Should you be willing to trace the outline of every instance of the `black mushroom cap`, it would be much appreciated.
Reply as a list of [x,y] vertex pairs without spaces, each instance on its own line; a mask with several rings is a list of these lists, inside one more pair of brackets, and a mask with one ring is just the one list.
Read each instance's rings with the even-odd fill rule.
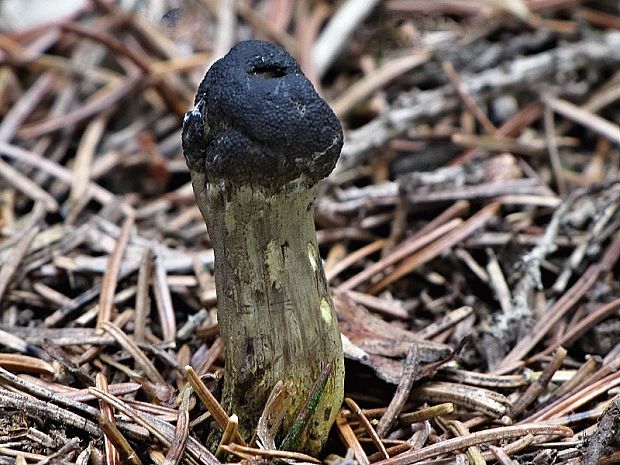
[[223,179],[235,183],[278,188],[297,178],[307,185],[312,185],[332,172],[342,147],[343,137],[340,122],[328,105],[317,93],[293,57],[282,48],[269,42],[250,40],[238,44],[225,56],[213,64],[206,74],[198,89],[194,110],[187,113],[184,121],[183,140],[184,151],[190,169],[204,170],[209,182],[217,182]]

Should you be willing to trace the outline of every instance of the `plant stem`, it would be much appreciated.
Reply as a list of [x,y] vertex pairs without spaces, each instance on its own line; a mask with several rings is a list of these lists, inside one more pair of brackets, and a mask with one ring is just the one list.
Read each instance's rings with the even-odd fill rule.
[[298,442],[300,450],[315,454],[322,448],[343,398],[344,364],[337,320],[319,256],[312,207],[317,190],[300,182],[292,182],[276,189],[253,185],[230,186],[225,183],[204,183],[204,175],[192,171],[194,185],[205,186],[203,191],[197,190],[196,195],[207,225],[215,253],[215,270],[220,331],[226,346],[226,372],[222,405],[227,411],[239,415],[241,433],[248,439],[257,423],[270,391],[277,381],[292,381],[297,393],[283,424],[284,431],[289,428],[323,367],[329,363],[332,369],[316,409]]

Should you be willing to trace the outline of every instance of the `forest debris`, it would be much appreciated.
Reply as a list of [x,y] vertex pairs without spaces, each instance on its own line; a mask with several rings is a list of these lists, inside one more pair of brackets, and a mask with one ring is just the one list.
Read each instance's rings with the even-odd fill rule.
[[529,334],[520,339],[517,344],[497,368],[498,373],[507,367],[511,362],[524,357],[558,320],[564,314],[589,290],[599,276],[600,270],[598,266],[591,265],[573,287],[560,299],[551,307],[547,310],[545,318],[538,321]]
[[440,367],[439,374],[441,377],[451,381],[455,381],[474,386],[493,388],[493,387],[506,389],[522,387],[527,384],[527,378],[523,375],[497,375],[467,371],[462,369],[450,367]]
[[449,402],[462,407],[489,415],[493,418],[501,418],[507,411],[507,406],[510,404],[507,398],[490,390],[483,388],[446,382],[432,382],[413,390],[411,394],[414,398],[431,402]]
[[112,421],[103,416],[99,416],[99,424],[106,437],[114,446],[118,450],[119,450],[124,460],[133,465],[142,465],[141,461],[129,443],[115,425]]
[[155,296],[155,300],[162,329],[163,337],[164,341],[174,341],[176,337],[176,321],[174,317],[174,311],[171,298],[171,294],[166,277],[166,269],[164,264],[163,253],[157,251],[154,258],[153,275],[153,288]]
[[388,318],[393,318],[403,320],[407,320],[409,317],[409,312],[404,307],[401,302],[385,300],[365,293],[348,290],[349,291],[344,291],[348,297],[357,303],[362,305],[371,310]]
[[116,288],[122,259],[129,239],[129,235],[134,222],[134,218],[131,214],[125,220],[114,251],[110,256],[103,279],[101,292],[99,298],[99,312],[97,320],[97,326],[100,327],[105,323],[110,322],[112,310],[113,300]]
[[[504,67],[486,70],[476,75],[460,75],[465,91],[473,96],[481,94],[487,89],[492,89],[496,92],[501,92],[509,87],[527,85],[529,90],[535,89],[538,83],[544,82],[547,89],[559,75],[578,68],[580,63],[587,62],[591,67],[604,62],[607,65],[620,62],[620,32],[613,31],[603,34],[595,39],[559,47],[551,51],[516,59],[508,68]],[[341,156],[335,171],[335,175],[362,163],[372,150],[380,147],[389,140],[399,135],[420,119],[436,116],[455,109],[457,102],[452,96],[452,88],[447,86],[443,88],[417,92],[412,95],[405,106],[393,108],[365,125],[351,132],[343,148]],[[578,56],[585,61],[576,60]],[[550,78],[549,71],[554,71]]]
[[381,437],[385,437],[387,433],[400,413],[406,401],[410,394],[417,371],[419,368],[419,354],[417,345],[413,342],[408,351],[404,363],[402,375],[395,394],[389,404],[386,411],[381,418],[377,426],[377,434]]
[[434,362],[448,355],[451,351],[447,346],[422,339],[412,332],[390,325],[383,320],[371,314],[364,308],[356,304],[344,294],[334,293],[334,300],[339,320],[341,331],[350,341],[361,349],[371,354],[380,355],[388,357],[404,357],[408,351],[411,343],[416,343],[420,351],[420,359],[425,362]]
[[321,462],[313,457],[302,453],[296,452],[276,450],[263,450],[241,445],[236,443],[230,443],[232,444],[220,446],[222,449],[227,452],[243,458],[256,457],[263,457],[273,459],[293,460],[316,464]]
[[544,350],[535,356],[530,358],[530,360],[538,360],[544,355],[548,354],[562,345],[570,347],[572,343],[594,325],[598,322],[602,321],[616,313],[620,310],[620,299],[617,299],[607,304],[599,307],[599,308],[591,313],[571,329],[565,333],[562,337]]
[[[461,422],[457,420],[450,420],[446,421],[442,421],[448,429],[454,433],[458,437],[468,436],[470,432],[466,426]],[[486,462],[482,456],[480,448],[476,446],[469,446],[466,453],[467,454],[468,460],[472,465],[486,465]]]
[[275,450],[276,448],[275,438],[281,426],[285,414],[292,403],[291,392],[294,388],[291,382],[284,383],[280,380],[273,388],[258,423],[257,430],[257,443],[260,449]]
[[336,420],[336,426],[341,439],[348,449],[353,451],[353,454],[356,460],[359,465],[369,465],[370,462],[357,437],[345,417],[340,412]]
[[553,375],[561,366],[568,352],[562,347],[558,347],[551,362],[547,364],[540,377],[537,378],[533,383],[529,385],[527,389],[513,404],[510,412],[512,417],[514,418],[520,415],[530,404],[536,400],[545,389],[550,381]]
[[0,271],[0,298],[1,300],[14,274],[17,270],[33,240],[39,232],[39,226],[34,226],[31,230],[26,233],[16,245],[11,254],[6,259]]
[[116,325],[110,322],[105,322],[101,324],[101,328],[115,339],[130,355],[142,369],[147,377],[154,383],[158,384],[165,385],[166,383],[162,376],[142,350]]
[[[88,392],[103,400],[128,416],[139,425],[145,428],[159,441],[169,448],[175,437],[174,427],[168,423],[148,414],[141,414],[138,411],[119,399],[95,388],[91,387]],[[193,438],[189,438],[186,446],[191,463],[201,463],[207,465],[216,465],[220,463],[205,447]]]
[[357,25],[378,5],[378,0],[346,0],[330,20],[321,34],[317,39],[312,50],[312,64],[316,72],[319,77],[323,75],[345,45],[347,39],[355,30]]
[[60,424],[76,428],[84,431],[91,436],[96,437],[100,436],[100,431],[95,424],[91,421],[70,411],[53,404],[35,398],[29,395],[11,392],[2,389],[0,392],[0,404],[3,408],[20,410],[39,417],[51,420]]
[[508,334],[524,330],[528,325],[528,321],[531,316],[528,301],[532,289],[541,286],[540,277],[540,264],[544,257],[555,250],[554,239],[562,223],[566,221],[566,217],[570,208],[576,200],[588,194],[603,189],[608,185],[614,185],[616,181],[612,181],[604,186],[594,186],[587,190],[576,191],[568,197],[554,213],[551,221],[538,245],[521,259],[521,278],[514,287],[511,312],[498,314],[490,325],[490,330],[485,338],[488,345],[488,358],[491,366],[497,365],[497,370],[508,367],[510,363],[523,356],[530,350],[551,327],[553,323],[574,305],[580,296],[593,285],[600,272],[599,266],[592,265],[581,277],[577,284],[549,309],[547,315],[551,317],[540,320],[534,330],[528,336],[524,337],[504,360],[499,364],[499,357],[504,351],[501,346],[513,338]]
[[[618,453],[607,454],[604,410],[615,412],[619,385],[618,266],[620,239],[618,127],[620,16],[603,1],[529,0],[527,13],[519,2],[407,1],[368,2],[354,13],[375,12],[362,20],[356,15],[340,16],[355,32],[339,28],[336,40],[325,41],[325,23],[357,1],[239,0],[193,3],[94,1],[66,17],[18,30],[0,19],[0,331],[1,463],[102,462],[106,459],[101,433],[111,438],[123,461],[187,462],[191,465],[219,463],[201,442],[216,427],[208,408],[188,394],[184,367],[191,363],[198,375],[218,381],[226,342],[219,334],[212,271],[215,256],[194,200],[181,149],[181,123],[206,66],[231,44],[250,36],[280,43],[298,58],[320,92],[341,113],[346,139],[343,160],[318,195],[316,220],[321,254],[328,257],[327,277],[335,292],[347,358],[347,403],[340,412],[340,426],[350,435],[324,453],[352,446],[361,461],[449,463],[466,459],[467,447],[480,447],[479,460],[508,463],[551,460],[568,465],[597,458],[603,464],[618,461]],[[414,376],[411,394],[382,440],[375,429],[402,378],[405,356],[412,343],[419,347],[421,363]],[[276,418],[261,441],[268,457],[232,443],[224,446],[244,463],[267,464],[282,433]],[[562,438],[517,429],[530,423],[538,427],[570,425],[576,434]],[[492,204],[497,209],[467,237],[457,238],[467,221]],[[318,37],[334,60],[324,69],[312,68]],[[121,328],[122,339],[96,328],[98,317]],[[509,439],[496,441],[498,425],[516,423]],[[113,423],[101,420],[95,399],[115,414]],[[105,374],[108,390],[91,388],[97,374]],[[225,413],[225,427],[234,434],[234,412]],[[507,315],[516,316],[516,326],[497,325]],[[351,448],[337,465],[352,465]],[[451,399],[447,403],[424,405],[425,399]],[[265,424],[278,412],[265,408]],[[401,277],[404,262],[418,256]],[[135,343],[129,353],[119,341]]]
[[[222,431],[225,430],[229,420],[229,415],[226,413],[217,400],[205,385],[191,366],[185,366],[185,374],[188,380],[195,392],[211,413],[213,417]],[[233,436],[233,442],[243,445],[247,445],[238,431]]]
[[454,229],[442,237],[429,244],[423,249],[407,258],[388,275],[370,288],[369,292],[372,294],[377,293],[392,283],[421,265],[434,258],[450,247],[465,239],[491,219],[496,213],[499,208],[499,202],[492,202],[467,220],[458,228]]
[[396,249],[390,254],[379,261],[338,286],[338,290],[343,291],[355,288],[387,267],[396,263],[410,256],[416,252],[455,228],[461,224],[460,219],[455,219],[438,228],[434,232],[411,240],[405,245]]
[[369,435],[372,442],[384,459],[390,458],[381,439],[378,432],[375,429],[357,403],[351,398],[345,397],[344,402],[345,400],[346,405],[350,408],[352,413],[357,416],[367,434]]
[[33,357],[19,354],[12,354],[0,353],[0,367],[10,371],[25,372],[30,372],[42,374],[55,375],[56,373],[56,369],[46,361]]
[[[178,465],[182,461],[187,443],[189,432],[189,414],[191,390],[190,386],[186,385],[183,391],[177,417],[175,435],[164,461],[162,465]],[[228,437],[230,438],[234,435],[229,433]]]
[[[105,423],[108,427],[108,431],[114,433],[118,432],[118,436],[122,437],[122,434],[116,428],[114,417],[114,411],[112,407],[101,400],[99,400],[99,407],[101,412],[99,418],[99,424]],[[104,450],[106,458],[106,461],[112,465],[118,465],[120,457],[119,452],[106,433],[104,436]],[[96,378],[97,388],[109,394],[107,381],[103,373],[97,373]],[[123,444],[127,442],[122,440],[116,441],[120,444]]]
[[134,338],[137,343],[144,342],[146,330],[146,318],[148,313],[150,301],[148,292],[152,277],[153,269],[153,248],[147,247],[144,253],[140,266],[138,274],[138,280],[136,292],[135,317],[134,328]]
[[610,403],[597,421],[597,428],[595,433],[587,439],[586,448],[582,457],[582,463],[585,465],[593,465],[597,464],[602,456],[607,454],[606,449],[617,433],[620,426],[620,397],[616,396]]
[[555,111],[566,117],[582,124],[594,131],[599,133],[604,136],[609,138],[613,143],[620,144],[620,126],[612,123],[569,102],[559,99],[549,98],[546,103]]
[[347,113],[354,105],[391,81],[419,66],[427,61],[429,57],[428,53],[422,51],[420,52],[395,58],[387,62],[373,72],[368,74],[364,79],[357,82],[344,93],[335,101],[331,105],[337,116],[341,117]]
[[551,435],[565,437],[572,436],[572,430],[564,426],[555,426],[540,424],[523,424],[523,425],[492,428],[487,430],[451,439],[432,445],[423,448],[417,451],[408,452],[377,463],[381,465],[408,465],[427,458],[435,457],[444,453],[483,443],[488,442],[517,437],[521,437],[527,434],[534,434]]

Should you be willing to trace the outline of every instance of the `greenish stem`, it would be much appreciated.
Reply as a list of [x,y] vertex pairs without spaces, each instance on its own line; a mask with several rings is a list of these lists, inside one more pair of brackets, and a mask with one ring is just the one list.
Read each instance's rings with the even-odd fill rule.
[[297,393],[283,424],[284,431],[289,429],[317,379],[321,378],[322,368],[329,364],[331,369],[318,403],[298,441],[298,450],[316,454],[323,446],[343,398],[344,368],[343,354],[336,316],[319,256],[313,217],[313,203],[317,189],[305,187],[301,182],[290,183],[282,188],[271,189],[260,186],[231,186],[224,183],[207,183],[204,174],[193,171],[192,178],[197,200],[206,222],[215,254],[215,275],[218,298],[218,316],[220,332],[224,340],[226,365],[223,404],[228,413],[238,415],[241,432],[248,440],[254,431],[270,391],[277,381],[292,381]]

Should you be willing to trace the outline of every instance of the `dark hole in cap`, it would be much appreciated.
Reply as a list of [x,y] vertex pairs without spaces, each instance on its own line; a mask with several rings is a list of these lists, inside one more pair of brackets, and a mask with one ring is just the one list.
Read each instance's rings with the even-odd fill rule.
[[287,74],[287,70],[279,66],[271,64],[265,64],[263,65],[258,65],[254,67],[250,70],[250,73],[260,78],[267,79],[271,79],[283,77]]

